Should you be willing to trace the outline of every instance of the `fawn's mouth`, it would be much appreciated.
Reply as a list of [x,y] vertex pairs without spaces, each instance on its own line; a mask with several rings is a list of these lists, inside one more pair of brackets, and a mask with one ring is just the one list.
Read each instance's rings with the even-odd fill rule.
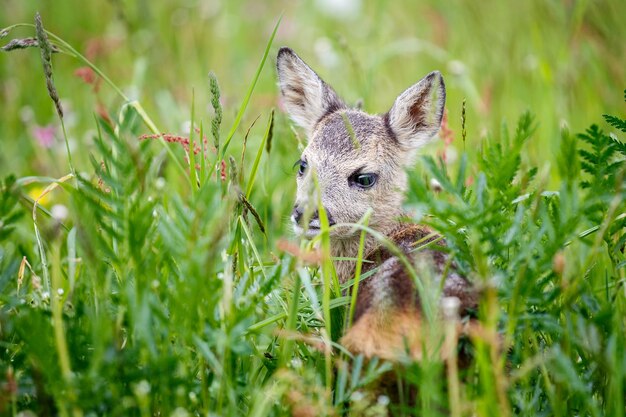
[[293,228],[296,235],[305,237],[309,239],[313,238],[319,234],[320,232],[320,228],[318,227],[314,227],[310,226],[306,229],[303,228],[299,225],[294,223]]
[[[316,218],[311,220],[306,228],[301,226],[292,215],[292,221],[293,227],[295,234],[299,236],[303,236],[310,239],[313,238],[319,234],[321,230],[321,225],[319,219]],[[331,221],[330,226],[334,225],[336,223],[333,221]]]
[[319,221],[315,220],[310,222],[307,228],[304,228],[299,224],[292,219],[293,229],[296,235],[305,237],[310,239],[316,237],[320,232]]

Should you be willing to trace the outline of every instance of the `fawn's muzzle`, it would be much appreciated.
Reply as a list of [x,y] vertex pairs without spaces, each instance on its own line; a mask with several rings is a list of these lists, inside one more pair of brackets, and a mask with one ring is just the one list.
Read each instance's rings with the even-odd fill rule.
[[[297,206],[295,206],[292,212],[291,221],[296,225],[300,227],[304,228],[303,222],[305,221],[304,210]],[[322,227],[319,218],[319,214],[318,209],[310,216],[308,226],[306,229],[311,230],[318,230]],[[327,216],[328,218],[329,226],[333,226],[336,223],[332,216],[330,212],[326,211]]]

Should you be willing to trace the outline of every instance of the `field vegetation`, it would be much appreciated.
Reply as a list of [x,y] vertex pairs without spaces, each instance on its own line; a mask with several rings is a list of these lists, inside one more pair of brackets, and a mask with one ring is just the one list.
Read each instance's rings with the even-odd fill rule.
[[[0,415],[79,416],[383,415],[454,416],[620,416],[626,414],[626,119],[626,1],[395,1],[323,0],[262,2],[245,0],[160,2],[3,0],[0,23],[0,145]],[[366,360],[345,350],[338,341],[350,319],[353,280],[339,287],[329,254],[327,229],[312,243],[291,234],[289,220],[295,189],[295,164],[306,139],[283,112],[276,87],[275,56],[283,44],[293,48],[350,103],[373,113],[386,112],[401,91],[435,68],[443,73],[448,91],[446,116],[438,139],[412,167],[406,207],[414,221],[430,225],[444,236],[457,266],[483,293],[477,322],[467,341],[457,339],[455,318],[438,314],[437,287],[423,274],[429,353],[421,362]],[[460,370],[438,353],[468,349],[474,361]],[[379,388],[390,378],[401,388],[391,397]]]

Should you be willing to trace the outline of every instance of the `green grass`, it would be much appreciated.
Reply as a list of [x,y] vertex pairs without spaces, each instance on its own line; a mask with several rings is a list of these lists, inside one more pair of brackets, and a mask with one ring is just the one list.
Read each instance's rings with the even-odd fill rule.
[[[28,409],[39,415],[385,415],[386,411],[423,416],[617,416],[626,413],[625,181],[624,108],[626,5],[615,1],[575,2],[369,2],[351,17],[330,16],[314,2],[188,2],[183,5],[115,2],[39,2],[10,0],[1,8],[0,27],[32,21],[38,9],[50,37],[64,52],[52,57],[54,81],[65,112],[63,130],[48,92],[37,48],[0,54],[0,179],[0,415],[16,415]],[[385,112],[397,94],[435,68],[446,78],[449,139],[429,148],[413,170],[406,202],[416,221],[432,225],[444,235],[457,266],[483,290],[479,325],[471,336],[474,361],[469,369],[456,370],[433,353],[420,362],[394,364],[351,356],[338,342],[353,309],[351,297],[338,286],[328,254],[328,238],[322,234],[318,249],[291,236],[288,222],[295,186],[293,167],[305,138],[290,123],[278,104],[274,58],[279,45],[292,46],[351,103],[362,100],[368,112]],[[159,140],[139,140],[140,135],[163,132],[186,136],[189,122],[199,129],[190,136],[201,152],[187,154],[180,145]],[[434,342],[453,331],[450,321],[431,313],[424,327]],[[110,81],[89,86],[73,73],[90,64]],[[398,402],[379,395],[376,386],[391,379],[401,386]],[[32,26],[15,28],[3,41],[36,35]],[[44,143],[40,128],[50,124],[55,132],[51,143]],[[423,274],[424,297],[437,291]],[[439,193],[430,188],[433,177],[442,185]],[[467,102],[464,125],[461,119],[464,98]],[[306,259],[321,260],[318,268]]]

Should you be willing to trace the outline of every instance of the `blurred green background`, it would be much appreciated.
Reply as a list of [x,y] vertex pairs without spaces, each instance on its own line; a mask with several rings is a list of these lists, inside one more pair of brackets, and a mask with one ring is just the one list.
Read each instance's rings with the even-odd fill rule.
[[[515,337],[514,361],[526,369],[511,403],[533,417],[544,403],[550,405],[558,416],[602,408],[607,398],[609,411],[623,409],[623,298],[617,298],[624,273],[619,241],[605,248],[596,231],[617,213],[620,187],[592,187],[593,193],[562,187],[564,199],[536,199],[529,207],[506,205],[519,194],[559,189],[558,171],[572,174],[564,183],[577,180],[576,142],[561,139],[563,126],[576,134],[595,122],[611,133],[601,114],[625,115],[623,91],[626,86],[626,0],[478,1],[369,1],[360,0],[258,1],[1,0],[0,27],[33,20],[39,10],[45,27],[89,58],[132,99],[139,100],[160,131],[187,136],[194,102],[196,127],[202,122],[208,137],[213,113],[207,73],[214,71],[220,83],[223,108],[222,144],[246,95],[272,30],[282,14],[282,21],[252,98],[225,158],[230,170],[236,164],[240,181],[217,181],[198,191],[157,142],[138,147],[128,132],[123,134],[124,148],[111,139],[111,151],[95,147],[96,114],[117,120],[123,101],[105,82],[86,83],[90,74],[80,61],[59,53],[53,58],[55,82],[65,110],[65,124],[75,166],[86,184],[101,180],[94,168],[104,159],[122,164],[114,173],[125,180],[120,192],[112,193],[115,210],[99,202],[107,188],[87,199],[89,188],[59,187],[40,202],[55,217],[39,216],[44,244],[33,232],[33,222],[25,215],[0,252],[7,303],[1,340],[7,350],[17,371],[21,407],[44,408],[44,397],[28,392],[32,358],[39,358],[57,403],[64,404],[67,385],[59,385],[47,306],[17,304],[42,293],[32,277],[46,272],[44,243],[49,249],[53,277],[76,274],[76,314],[67,312],[69,350],[78,377],[81,409],[131,409],[129,386],[141,403],[146,379],[164,399],[163,413],[176,404],[187,404],[185,394],[203,393],[202,409],[259,409],[275,400],[273,379],[265,386],[264,376],[274,373],[274,352],[303,378],[277,373],[276,380],[289,387],[322,388],[322,367],[332,362],[306,342],[279,342],[270,332],[284,327],[306,333],[319,327],[308,286],[296,308],[287,310],[302,276],[318,284],[321,276],[275,244],[287,233],[295,188],[293,163],[299,158],[298,134],[280,108],[274,59],[279,46],[290,46],[348,101],[376,114],[387,111],[397,95],[431,71],[439,68],[446,79],[448,120],[440,139],[424,152],[444,156],[453,173],[464,150],[469,154],[467,174],[459,184],[477,177],[481,142],[500,135],[503,120],[511,132],[523,111],[533,112],[539,127],[524,149],[520,181],[503,161],[516,161],[519,152],[510,145],[488,156],[488,204],[469,198],[467,218],[450,202],[437,217],[457,241],[457,253],[472,254],[474,272],[503,278],[508,335]],[[0,53],[0,179],[9,174],[58,178],[70,172],[61,126],[46,89],[39,49]],[[501,381],[478,378],[466,386],[469,402],[480,407],[478,415],[494,415],[504,408],[492,398]],[[268,232],[241,239],[245,215],[224,188],[235,191],[247,183],[251,201]],[[435,365],[416,382],[427,399],[445,391]],[[418,171],[411,183],[411,204],[432,200]],[[212,348],[227,371],[207,383],[203,356],[213,360]],[[259,151],[272,107],[277,109],[271,152]],[[18,266],[28,259],[33,266],[30,288],[19,289]],[[33,28],[17,28],[0,41],[34,36]],[[235,291],[225,283],[231,263],[239,266]],[[462,142],[461,115],[463,99],[467,104],[467,140]],[[118,239],[111,229],[123,235],[110,261],[103,248]],[[48,181],[40,178],[27,191],[37,199]],[[529,166],[539,166],[538,185],[527,185]],[[622,223],[615,221],[616,231],[606,232],[607,242],[620,240]],[[567,156],[556,157],[559,149],[570,150],[571,170],[562,169]],[[556,359],[550,368],[537,361],[546,351]],[[468,246],[456,224],[469,225]],[[261,162],[256,177],[250,169],[257,153]],[[480,372],[492,372],[485,352]],[[170,145],[187,169],[181,147]],[[65,218],[68,235],[58,227],[57,218]],[[482,221],[452,222],[449,215]],[[601,184],[606,174],[599,171],[593,184]],[[118,344],[128,328],[130,343]],[[505,261],[493,263],[490,250]],[[84,261],[70,254],[72,244]],[[98,302],[111,308],[98,313]],[[142,179],[146,165],[155,169]],[[310,390],[309,398],[325,398]]]
[[[282,44],[292,47],[351,104],[361,100],[366,111],[384,113],[399,93],[434,68],[443,71],[448,90],[449,125],[455,133],[453,147],[462,152],[460,133],[461,102],[467,98],[467,151],[475,150],[488,131],[497,131],[503,119],[513,124],[522,111],[531,110],[539,122],[538,134],[530,146],[529,159],[538,164],[554,159],[562,125],[577,133],[606,113],[623,109],[622,91],[626,85],[626,24],[626,2],[611,0],[583,1],[387,1],[335,0],[283,1],[133,1],[115,0],[50,2],[27,0],[3,0],[0,27],[20,22],[32,23],[35,12],[40,11],[46,28],[66,40],[93,61],[132,98],[139,99],[162,131],[183,134],[189,123],[192,95],[195,91],[196,119],[208,123],[211,117],[207,73],[213,69],[221,83],[225,128],[230,126],[256,68],[273,27],[282,12],[283,18],[269,58],[233,144],[235,148],[254,119],[278,104],[275,69],[275,53]],[[0,175],[47,175],[57,177],[68,172],[60,127],[44,85],[38,49],[0,54],[0,148]],[[78,171],[90,169],[88,158],[95,126],[94,113],[100,108],[115,113],[122,101],[103,83],[97,92],[75,73],[82,64],[68,56],[54,56],[55,81],[67,114],[67,129]],[[281,113],[277,140],[281,155],[277,176],[292,169],[286,161],[297,160],[295,141]],[[34,36],[30,30],[23,28],[12,32],[8,38]],[[262,122],[251,133],[250,141],[261,140]]]

